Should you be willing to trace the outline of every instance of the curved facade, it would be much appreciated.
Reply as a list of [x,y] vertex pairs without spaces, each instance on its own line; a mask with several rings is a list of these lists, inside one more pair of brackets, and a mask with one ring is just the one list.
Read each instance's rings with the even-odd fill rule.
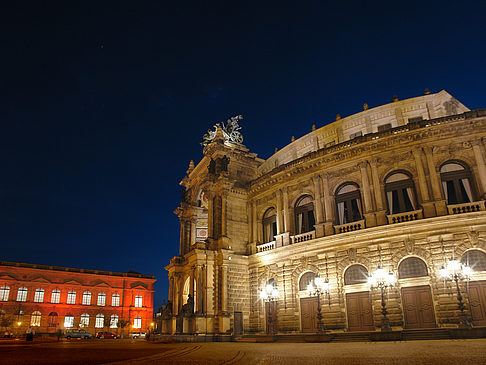
[[[321,306],[323,327],[332,331],[372,331],[383,326],[380,290],[370,286],[368,277],[381,268],[397,279],[395,285],[384,289],[390,327],[398,329],[457,327],[463,319],[476,326],[486,325],[486,214],[484,200],[486,189],[486,170],[483,139],[486,135],[486,110],[471,111],[445,91],[374,107],[365,106],[363,111],[319,128],[292,142],[266,160],[227,138],[218,126],[214,138],[204,147],[204,157],[195,167],[192,162],[181,184],[185,189],[183,201],[176,211],[181,221],[180,255],[172,259],[166,268],[169,273],[171,310],[165,310],[163,331],[169,333],[310,333],[318,331],[318,299]],[[458,280],[465,310],[460,312],[455,283],[440,277],[440,268],[452,258],[473,269],[473,274]],[[317,298],[307,287],[318,276],[330,289]],[[273,298],[263,298],[260,291],[268,285],[276,289]]]

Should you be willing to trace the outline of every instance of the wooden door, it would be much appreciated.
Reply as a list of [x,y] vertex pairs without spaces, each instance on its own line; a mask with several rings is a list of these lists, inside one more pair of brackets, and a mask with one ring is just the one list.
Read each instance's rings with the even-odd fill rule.
[[242,335],[243,331],[243,321],[242,312],[234,312],[234,335],[237,336]]
[[267,334],[271,334],[276,332],[277,330],[277,303],[278,302],[275,301],[271,302],[265,302],[265,308],[266,326],[266,330]]
[[347,313],[348,319],[348,331],[370,331],[375,330],[375,328],[373,320],[372,309],[370,301],[369,292],[359,292],[355,293],[350,293],[346,294]]
[[317,333],[318,329],[317,321],[318,305],[317,297],[310,297],[306,298],[300,298],[301,309],[301,313],[302,333]]
[[469,287],[468,289],[470,309],[472,318],[473,325],[478,326],[486,326],[486,281],[474,281],[469,283]]
[[402,288],[401,292],[402,294],[402,299],[404,318],[404,327],[408,329],[423,328],[432,328],[437,327],[436,323],[433,303],[430,288],[427,284],[424,286],[419,286]]

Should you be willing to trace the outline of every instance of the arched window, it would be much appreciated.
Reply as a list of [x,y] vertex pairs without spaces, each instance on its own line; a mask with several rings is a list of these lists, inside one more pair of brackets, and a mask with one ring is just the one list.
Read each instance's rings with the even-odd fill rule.
[[3,286],[1,287],[0,288],[0,301],[8,301],[10,289],[11,288],[7,286]]
[[277,235],[276,210],[272,208],[269,208],[265,213],[263,219],[263,237],[264,243],[270,242],[275,240],[274,236]]
[[71,314],[69,313],[65,315],[64,326],[66,328],[72,328],[74,325],[74,316]]
[[30,325],[33,326],[40,326],[41,322],[41,313],[38,311],[34,311],[31,316],[31,321]]
[[302,291],[307,290],[307,288],[308,284],[313,283],[316,277],[316,275],[312,272],[305,272],[301,277],[299,281],[299,290]]
[[54,289],[51,294],[51,303],[60,303],[60,293],[61,293],[59,289]]
[[416,277],[428,276],[428,272],[427,267],[424,261],[419,258],[415,257],[411,257],[403,260],[400,264],[398,268],[398,273],[399,279],[409,278]]
[[110,328],[118,328],[118,321],[119,319],[118,315],[114,314],[112,316],[111,314],[110,323]]
[[112,295],[112,304],[111,304],[112,306],[116,306],[116,307],[120,305],[120,295],[117,293],[116,293]]
[[24,287],[22,287],[18,289],[17,296],[17,301],[24,302],[27,300],[27,295],[28,289]]
[[104,326],[104,315],[102,314],[97,314],[96,317],[95,328],[103,328]]
[[351,266],[345,271],[344,276],[344,281],[345,285],[358,284],[360,284],[368,282],[368,271],[364,266],[357,264]]
[[486,253],[483,252],[479,250],[473,250],[475,249],[467,251],[466,251],[461,258],[461,263],[470,267],[475,271],[486,271]]
[[473,187],[471,183],[471,174],[469,169],[464,165],[457,162],[450,161],[442,165],[440,169],[440,173],[444,194],[448,205],[466,203],[474,201],[474,194]]
[[89,325],[89,314],[85,313],[81,314],[79,326],[82,327],[88,327]]
[[55,312],[51,312],[48,316],[48,326],[51,327],[57,327],[58,323],[58,314]]
[[104,293],[99,293],[98,296],[97,301],[97,305],[100,306],[105,306],[106,298],[106,294]]
[[296,234],[300,234],[308,232],[314,230],[315,221],[314,214],[314,205],[312,199],[309,195],[307,195],[300,198],[297,202],[295,206],[295,220]]
[[340,225],[353,222],[358,221],[362,219],[362,211],[359,187],[353,184],[345,184],[336,191],[335,199],[337,212],[338,224]]
[[142,326],[142,320],[141,316],[137,315],[136,317],[135,315],[133,327],[134,328],[140,329]]
[[34,302],[38,302],[39,303],[43,302],[44,298],[44,289],[41,289],[39,288],[35,290],[34,298]]
[[91,303],[91,293],[88,291],[87,291],[83,293],[82,301],[82,305],[90,305]]
[[389,214],[396,214],[416,210],[416,202],[413,182],[410,176],[402,172],[394,172],[385,179],[385,190],[387,198]]
[[[141,295],[137,295],[136,297],[135,295],[135,302],[134,306],[137,307],[141,307],[143,306],[142,299],[143,299]],[[187,300],[186,301],[187,303]]]
[[67,300],[67,304],[75,304],[76,302],[76,291],[69,291],[68,293]]

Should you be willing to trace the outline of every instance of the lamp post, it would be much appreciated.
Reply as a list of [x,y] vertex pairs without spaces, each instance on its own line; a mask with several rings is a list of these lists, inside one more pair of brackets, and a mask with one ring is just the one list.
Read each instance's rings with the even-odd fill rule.
[[465,311],[465,306],[463,301],[463,297],[460,289],[459,280],[469,280],[473,272],[472,268],[467,265],[463,265],[458,261],[452,258],[446,263],[448,264],[442,266],[439,272],[441,277],[445,280],[450,280],[455,282],[457,293],[458,307],[461,313],[460,312],[459,328],[469,328],[473,326],[469,321],[467,315]]
[[268,308],[267,317],[268,315],[268,326],[269,331],[273,336],[275,333],[275,325],[273,319],[274,314],[272,310],[279,296],[279,291],[275,286],[271,284],[267,284],[260,292],[260,297],[265,303],[269,303]]
[[329,295],[329,282],[327,278],[323,280],[319,277],[315,277],[313,285],[312,281],[308,284],[307,289],[311,296],[317,296],[318,304],[318,316],[317,314],[318,322],[318,329],[321,334],[326,333],[323,325],[322,316],[322,312],[320,298],[320,294],[325,294]]
[[382,308],[381,312],[383,316],[381,330],[384,331],[390,331],[392,330],[387,316],[388,312],[386,307],[385,294],[385,290],[393,286],[396,282],[396,277],[392,271],[387,272],[380,266],[379,266],[372,275],[368,277],[368,283],[371,289],[375,287],[379,288],[381,293],[381,304]]

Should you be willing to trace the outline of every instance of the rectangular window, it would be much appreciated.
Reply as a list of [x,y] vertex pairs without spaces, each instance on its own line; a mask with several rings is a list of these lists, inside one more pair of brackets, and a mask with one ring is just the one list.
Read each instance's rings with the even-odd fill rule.
[[97,304],[99,306],[105,306],[106,295],[104,293],[100,293],[99,295],[98,293],[98,297]]
[[0,301],[8,301],[10,289],[8,286],[4,286],[0,288]]
[[104,316],[102,315],[97,315],[96,318],[95,327],[98,328],[103,328],[104,326]]
[[392,128],[391,124],[384,124],[379,126],[378,127],[378,132],[379,132],[391,129]]
[[17,297],[17,301],[25,302],[27,299],[27,288],[23,287],[18,289]]
[[75,291],[72,291],[68,292],[67,300],[67,304],[75,304],[76,300],[76,293]]
[[52,291],[51,296],[51,303],[60,303],[60,290],[56,289]]
[[67,328],[72,328],[74,324],[74,316],[68,315],[66,317],[65,315],[64,327]]
[[44,296],[44,290],[42,289],[36,289],[34,297],[34,302],[40,303],[43,302]]
[[84,292],[83,294],[82,301],[82,305],[90,305],[91,303],[91,293],[89,292]]
[[112,299],[112,306],[114,306],[118,307],[120,304],[120,295],[118,294],[113,294]]
[[134,317],[134,323],[133,328],[137,328],[138,329],[142,327],[142,319],[140,317],[136,317],[135,319]]
[[135,298],[135,307],[142,307],[142,297],[141,295],[137,295]]
[[358,131],[360,132],[357,132],[350,134],[350,138],[349,139],[351,140],[355,138],[363,136],[362,135],[362,131]]

